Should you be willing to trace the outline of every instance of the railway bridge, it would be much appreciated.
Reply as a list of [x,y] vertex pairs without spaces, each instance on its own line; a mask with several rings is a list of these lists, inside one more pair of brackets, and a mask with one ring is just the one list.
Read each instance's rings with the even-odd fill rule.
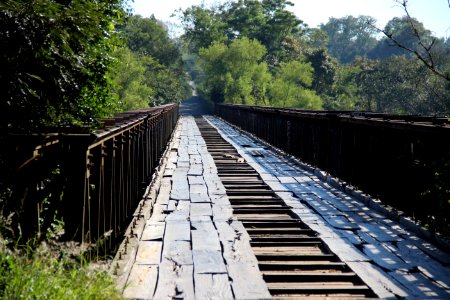
[[[432,178],[440,162],[448,159],[450,127],[446,119],[396,116],[348,112],[320,112],[227,105],[217,106],[214,114],[202,108],[198,98],[192,98],[179,107],[175,105],[123,114],[115,119],[103,120],[103,127],[89,134],[83,132],[60,134],[50,137],[33,150],[33,158],[21,166],[18,178],[29,177],[35,168],[55,164],[65,177],[58,182],[65,190],[61,206],[68,232],[87,243],[102,240],[109,249],[121,241],[110,269],[125,297],[135,299],[266,299],[270,298],[321,299],[353,299],[372,298],[395,299],[450,299],[450,247],[445,238],[426,229],[417,222],[433,215],[436,222],[445,222],[445,209],[422,199],[421,191]],[[42,178],[33,174],[34,182],[42,184]]]

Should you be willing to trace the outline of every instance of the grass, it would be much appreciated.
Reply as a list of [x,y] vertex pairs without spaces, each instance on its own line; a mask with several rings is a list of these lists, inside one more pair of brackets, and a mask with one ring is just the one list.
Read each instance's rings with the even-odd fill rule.
[[122,297],[115,289],[114,281],[109,273],[97,267],[83,263],[62,251],[56,251],[45,244],[41,244],[37,249],[16,250],[12,251],[5,246],[0,246],[0,299],[122,299]]

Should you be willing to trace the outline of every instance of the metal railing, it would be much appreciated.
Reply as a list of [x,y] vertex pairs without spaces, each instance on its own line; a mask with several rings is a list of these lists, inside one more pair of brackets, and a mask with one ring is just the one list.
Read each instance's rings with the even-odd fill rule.
[[[66,237],[90,243],[103,239],[108,241],[108,247],[113,247],[112,241],[119,237],[126,228],[131,217],[151,180],[156,167],[176,124],[178,117],[178,105],[172,104],[159,107],[124,113],[112,119],[104,119],[102,128],[92,133],[75,132],[27,136],[8,137],[8,141],[14,145],[15,159],[10,178],[3,176],[2,190],[6,191],[9,210],[17,212],[18,220],[22,227],[22,234],[32,234],[48,227],[52,214],[58,219],[63,219]],[[21,149],[25,149],[20,153],[16,152]]]
[[425,202],[423,196],[436,181],[435,173],[444,163],[450,161],[450,125],[446,118],[383,115],[364,112],[343,112],[309,111],[221,104],[216,106],[216,114],[225,120],[249,132],[309,164],[315,166],[376,197],[380,198],[383,202],[403,211],[409,215],[425,222],[431,218],[441,216],[446,223],[445,207],[438,203],[438,198]]

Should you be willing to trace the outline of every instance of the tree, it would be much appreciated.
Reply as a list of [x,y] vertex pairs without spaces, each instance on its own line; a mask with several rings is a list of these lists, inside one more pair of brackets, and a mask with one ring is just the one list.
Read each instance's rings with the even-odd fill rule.
[[[431,72],[447,81],[450,81],[450,67],[446,64],[436,59],[436,49],[441,48],[435,45],[439,44],[438,39],[432,36],[430,31],[425,29],[423,25],[410,15],[408,8],[408,0],[395,0],[404,10],[406,15],[402,18],[395,18],[388,23],[384,30],[374,27],[376,29],[385,35],[384,44],[395,46],[398,47],[396,51],[401,51],[401,54],[405,54],[413,56],[423,63]],[[374,52],[374,57],[380,56],[380,49]]]
[[[393,38],[400,43],[402,43],[406,48],[417,49],[417,39],[415,36],[414,31],[410,26],[410,20],[406,17],[395,17],[387,23],[383,31],[387,33],[391,38],[385,36],[370,53],[369,57],[373,59],[384,59],[396,55],[406,55],[409,57],[413,57],[413,53],[409,52],[398,46],[390,39]],[[420,33],[426,36],[427,39],[431,39],[431,32],[425,29],[422,23],[421,23],[415,19],[411,21]]]
[[294,4],[285,0],[241,0],[237,1],[230,1],[221,6],[214,8],[207,8],[203,6],[193,6],[182,12],[181,20],[185,31],[184,39],[189,43],[193,52],[196,53],[202,48],[207,48],[214,42],[223,42],[228,44],[233,40],[245,37],[258,40],[267,50],[265,58],[266,62],[270,65],[278,64],[280,55],[284,50],[282,46],[282,41],[287,37],[291,35],[302,35],[305,29],[302,21],[297,18],[294,14],[285,8]]
[[110,90],[111,83],[107,75],[113,64],[112,53],[118,42],[114,27],[125,15],[121,0],[88,2],[79,0],[65,1],[36,0],[32,1],[7,0],[0,3],[0,83],[3,96],[0,105],[0,129],[5,130],[32,131],[44,126],[55,125],[76,124],[91,122],[93,118],[107,113],[112,96]]
[[310,64],[297,61],[292,61],[285,63],[281,63],[274,79],[270,87],[269,92],[271,100],[271,105],[279,107],[295,107],[307,109],[320,109],[322,106],[322,101],[320,97],[316,95],[314,91],[306,89],[313,83],[313,69]]
[[275,53],[282,51],[281,43],[288,35],[296,35],[302,32],[303,28],[303,22],[297,18],[294,14],[286,9],[289,6],[293,6],[293,3],[285,0],[265,0],[261,1],[253,0],[240,0],[236,2],[231,2],[230,7],[224,14],[226,16],[225,21],[228,25],[232,33],[237,37],[246,37],[257,40],[266,47],[269,56],[274,56]]
[[377,43],[376,36],[377,31],[370,24],[375,23],[375,19],[369,16],[361,16],[355,17],[351,16],[347,16],[342,18],[335,18],[331,17],[327,23],[320,25],[320,29],[327,33],[328,37],[328,47],[330,54],[337,58],[342,63],[349,63],[353,61],[356,56],[366,56],[369,52]]
[[450,94],[449,86],[446,81],[432,73],[429,69],[418,61],[402,56],[393,56],[382,61],[362,61],[358,63],[362,70],[358,77],[357,81],[360,87],[360,96],[367,101],[368,109],[380,112],[403,114],[412,114],[433,115],[450,110],[450,104],[448,101]]
[[223,42],[226,40],[225,25],[220,16],[221,13],[212,8],[207,8],[203,6],[193,6],[181,12],[181,22],[185,32],[183,37],[188,44],[192,52],[197,53],[202,48],[207,48],[212,45],[213,42]]
[[126,111],[148,107],[150,106],[155,95],[155,91],[151,86],[151,79],[147,76],[146,72],[149,66],[156,64],[155,60],[148,56],[133,52],[127,47],[121,47],[115,53],[118,63],[112,72],[111,77],[113,78],[115,91],[118,95],[117,106],[117,111]]
[[324,110],[364,110],[365,107],[359,96],[361,88],[357,83],[357,78],[361,71],[361,69],[357,66],[344,64],[336,67],[335,76],[331,92],[325,95],[321,95],[324,100]]
[[199,85],[203,89],[205,94],[213,101],[219,102],[247,104],[266,103],[265,93],[270,77],[268,71],[267,64],[261,60],[266,52],[265,47],[255,40],[250,40],[247,38],[233,40],[229,46],[216,42],[208,48],[201,49],[199,54],[202,60],[205,73],[205,81]]
[[169,36],[168,31],[164,24],[157,20],[153,15],[149,18],[144,18],[138,15],[128,17],[127,23],[123,30],[123,35],[126,39],[128,47],[134,52],[139,52],[145,55],[153,57],[161,64],[168,66],[181,64],[181,55],[177,45]]
[[117,89],[122,108],[139,108],[164,104],[174,102],[179,102],[188,97],[191,90],[188,84],[188,78],[184,69],[181,53],[178,45],[174,40],[170,39],[168,32],[164,25],[153,17],[148,18],[144,18],[140,16],[131,16],[121,30],[131,53],[125,50],[119,50],[117,55],[125,54],[119,65],[123,69],[118,73],[114,73],[114,80],[118,85]]

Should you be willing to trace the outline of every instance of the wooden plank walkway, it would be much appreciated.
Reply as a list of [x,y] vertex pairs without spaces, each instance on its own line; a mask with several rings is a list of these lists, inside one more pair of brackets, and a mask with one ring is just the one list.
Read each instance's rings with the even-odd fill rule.
[[167,162],[152,214],[146,222],[140,239],[136,246],[136,254],[126,265],[132,265],[127,273],[121,274],[126,278],[123,293],[126,298],[149,299],[252,299],[271,298],[257,266],[257,260],[250,247],[249,240],[243,227],[232,215],[232,210],[223,186],[217,175],[217,170],[192,117],[181,117],[178,128],[169,149]]
[[[258,267],[258,262],[250,244],[250,238],[243,225],[234,217],[232,208],[224,187],[217,174],[217,169],[193,118],[188,116],[182,116],[166,154],[152,205],[136,218],[142,222],[128,230],[125,243],[118,252],[116,267],[121,288],[126,299],[263,299],[271,297]],[[319,173],[286,156],[258,140],[243,133],[217,118],[206,118],[257,172],[267,185],[273,189],[302,221],[315,231],[331,250],[381,298],[432,299],[450,299],[450,255],[439,249],[398,223],[388,218],[379,210],[369,207],[359,199],[334,187],[318,177]]]
[[310,228],[318,232],[320,237],[332,251],[369,285],[380,298],[435,299],[450,299],[450,255],[419,236],[419,234],[410,230],[405,226],[387,217],[388,211],[380,206],[368,207],[361,197],[355,197],[336,188],[319,177],[323,177],[321,172],[299,162],[261,141],[246,134],[217,118],[208,116],[207,120],[218,129],[224,139],[233,145],[241,156],[257,171],[261,177]]

